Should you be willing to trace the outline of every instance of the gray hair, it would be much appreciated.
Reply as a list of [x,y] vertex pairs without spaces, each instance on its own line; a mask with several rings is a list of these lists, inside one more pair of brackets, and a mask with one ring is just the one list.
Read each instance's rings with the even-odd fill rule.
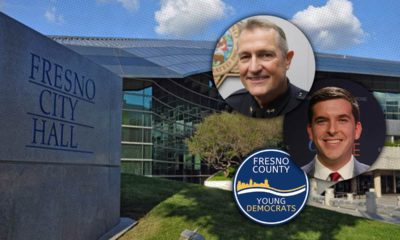
[[272,29],[274,29],[278,34],[277,38],[280,50],[281,50],[283,55],[285,55],[288,51],[288,46],[285,33],[284,33],[283,29],[274,23],[270,21],[264,17],[256,16],[257,17],[252,17],[245,20],[240,24],[239,25],[239,36],[245,30],[250,30],[250,31],[258,28],[262,28],[267,30]]

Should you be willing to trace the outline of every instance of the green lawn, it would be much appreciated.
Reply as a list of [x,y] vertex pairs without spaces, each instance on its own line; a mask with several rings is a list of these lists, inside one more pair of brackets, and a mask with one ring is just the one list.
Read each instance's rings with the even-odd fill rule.
[[198,228],[200,233],[208,240],[213,239],[317,239],[399,239],[400,233],[400,225],[389,224],[341,214],[308,206],[293,220],[286,224],[275,226],[263,226],[252,222],[242,215],[235,205],[231,192],[214,189],[209,189],[199,185],[178,182],[161,179],[149,178],[131,175],[122,175],[122,184],[121,215],[131,217],[140,222],[120,239],[136,239],[173,240],[178,239],[181,232],[185,229],[193,230]]

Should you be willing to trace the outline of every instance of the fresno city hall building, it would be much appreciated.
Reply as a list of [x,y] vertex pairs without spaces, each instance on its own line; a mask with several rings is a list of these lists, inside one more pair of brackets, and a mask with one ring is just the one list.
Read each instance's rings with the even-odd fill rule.
[[[215,43],[206,41],[166,40],[52,36],[49,37],[117,74],[123,78],[123,108],[122,117],[121,164],[122,172],[132,173],[155,177],[163,177],[188,181],[200,182],[210,175],[210,169],[201,163],[200,159],[189,154],[184,140],[193,134],[195,125],[201,122],[204,117],[212,113],[222,111],[226,105],[214,86],[211,68],[211,57],[214,53]],[[381,194],[400,193],[400,147],[396,145],[400,137],[400,62],[388,61],[329,54],[316,53],[316,72],[315,79],[345,79],[359,82],[370,89],[382,107],[386,121],[386,133],[387,139],[385,146],[378,159],[368,172],[353,179],[336,184],[336,191],[362,193],[371,188],[375,188],[378,198]]]

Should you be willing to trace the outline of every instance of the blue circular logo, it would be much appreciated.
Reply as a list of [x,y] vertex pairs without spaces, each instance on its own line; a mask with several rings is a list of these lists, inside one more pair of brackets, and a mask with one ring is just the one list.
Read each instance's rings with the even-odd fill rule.
[[237,204],[242,212],[252,220],[262,224],[271,225],[285,223],[297,215],[303,208],[307,200],[309,189],[308,179],[305,173],[296,165],[292,161],[289,154],[280,150],[269,149],[256,152],[245,159],[237,171],[234,179],[233,188],[234,196]]

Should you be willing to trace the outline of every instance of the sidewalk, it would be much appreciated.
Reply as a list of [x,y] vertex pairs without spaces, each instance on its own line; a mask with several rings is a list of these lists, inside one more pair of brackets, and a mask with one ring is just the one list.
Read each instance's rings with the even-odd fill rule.
[[[327,206],[323,204],[316,202],[312,202],[310,196],[306,204],[315,207],[329,210],[334,211],[345,214],[381,221],[396,224],[400,224],[400,207],[397,207],[397,198],[400,194],[385,194],[380,198],[376,198],[377,203],[380,207],[381,210],[383,205],[388,209],[385,211],[381,211],[380,212],[378,208],[377,214],[370,214],[366,212],[366,207],[358,207],[355,209],[348,208],[344,206]],[[205,186],[215,188],[232,191],[232,185],[231,181],[208,181],[208,183],[205,182]],[[365,204],[365,196],[361,196],[361,198],[354,200],[354,204],[356,202]],[[391,209],[396,209],[399,214],[393,215]],[[217,185],[213,183],[218,182]]]
[[[311,197],[306,204],[308,205],[337,212],[341,213],[361,217],[386,222],[396,224],[400,224],[400,215],[393,215],[387,212],[377,211],[377,214],[371,214],[367,213],[366,209],[361,208],[355,209],[351,209],[338,206],[327,206],[320,203],[311,201]],[[381,206],[386,206],[389,208],[396,208],[397,200],[397,195],[393,194],[391,195],[384,195],[380,198],[377,198],[377,204]],[[365,197],[364,199],[359,201],[365,201]]]

